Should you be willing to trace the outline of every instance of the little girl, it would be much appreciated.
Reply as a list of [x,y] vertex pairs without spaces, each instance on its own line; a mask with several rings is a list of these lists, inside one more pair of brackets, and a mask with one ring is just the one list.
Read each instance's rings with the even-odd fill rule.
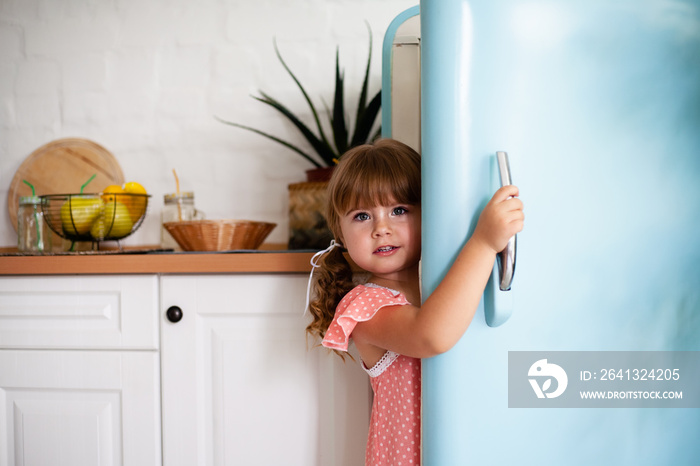
[[[498,190],[482,212],[476,228],[442,281],[422,305],[419,286],[419,262],[421,254],[421,159],[414,150],[398,141],[383,139],[374,144],[356,147],[345,154],[336,168],[328,187],[327,222],[335,239],[324,253],[315,287],[315,299],[309,304],[313,320],[306,329],[309,334],[322,339],[323,346],[339,351],[347,351],[351,337],[359,353],[363,367],[369,375],[374,395],[366,454],[366,465],[420,464],[421,358],[428,358],[445,352],[455,345],[470,324],[492,270],[496,255],[523,226],[523,206],[515,186],[507,186]],[[340,248],[345,248],[355,264],[370,274],[367,283],[356,285],[353,281],[353,273]]]

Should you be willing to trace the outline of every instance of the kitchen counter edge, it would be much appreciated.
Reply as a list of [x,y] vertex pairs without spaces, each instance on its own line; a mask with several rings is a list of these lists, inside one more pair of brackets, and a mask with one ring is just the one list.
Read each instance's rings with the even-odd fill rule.
[[292,251],[278,252],[251,252],[228,253],[174,253],[140,254],[72,255],[14,255],[0,256],[0,275],[26,275],[123,274],[186,274],[209,273],[308,273],[311,269],[310,261],[314,253],[309,251],[299,252]]

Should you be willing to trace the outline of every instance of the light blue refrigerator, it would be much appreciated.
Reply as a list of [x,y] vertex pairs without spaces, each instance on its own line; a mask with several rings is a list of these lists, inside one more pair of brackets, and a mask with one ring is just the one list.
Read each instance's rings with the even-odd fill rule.
[[[603,359],[627,352],[687,352],[682,377],[693,377],[700,344],[700,0],[423,0],[420,5],[399,15],[386,32],[383,67],[383,134],[408,142],[423,153],[423,249],[422,276],[424,297],[434,289],[474,226],[481,208],[499,186],[496,152],[508,152],[513,183],[519,186],[526,213],[525,230],[517,236],[515,271],[510,291],[500,291],[498,268],[470,327],[455,349],[423,362],[423,463],[427,465],[700,465],[700,408],[614,403],[592,408],[560,406],[509,407],[514,378],[511,358],[518,352],[567,352],[584,358],[601,351]],[[585,378],[582,371],[569,375],[569,390]],[[685,385],[687,401],[698,393],[699,385]],[[639,364],[639,357],[652,353],[634,353],[632,365]],[[630,371],[640,367],[608,367]],[[599,366],[593,378],[604,376]]]

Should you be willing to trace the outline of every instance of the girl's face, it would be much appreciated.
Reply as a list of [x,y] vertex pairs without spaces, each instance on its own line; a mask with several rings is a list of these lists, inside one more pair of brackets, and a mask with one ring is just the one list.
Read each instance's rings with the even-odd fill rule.
[[390,205],[377,206],[369,208],[359,208],[348,212],[339,219],[342,235],[341,241],[355,263],[360,267],[376,276],[384,279],[401,281],[414,278],[411,274],[417,272],[417,266],[421,252],[421,210],[419,205],[391,203]]

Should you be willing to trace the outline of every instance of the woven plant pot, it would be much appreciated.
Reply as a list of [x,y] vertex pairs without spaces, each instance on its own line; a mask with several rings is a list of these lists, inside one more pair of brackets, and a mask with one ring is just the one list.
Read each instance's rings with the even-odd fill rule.
[[306,182],[318,182],[329,181],[333,173],[335,166],[329,167],[322,167],[311,169],[306,171]]
[[327,198],[327,182],[302,182],[289,185],[289,249],[313,249],[318,250],[327,248],[333,238],[323,214]]

